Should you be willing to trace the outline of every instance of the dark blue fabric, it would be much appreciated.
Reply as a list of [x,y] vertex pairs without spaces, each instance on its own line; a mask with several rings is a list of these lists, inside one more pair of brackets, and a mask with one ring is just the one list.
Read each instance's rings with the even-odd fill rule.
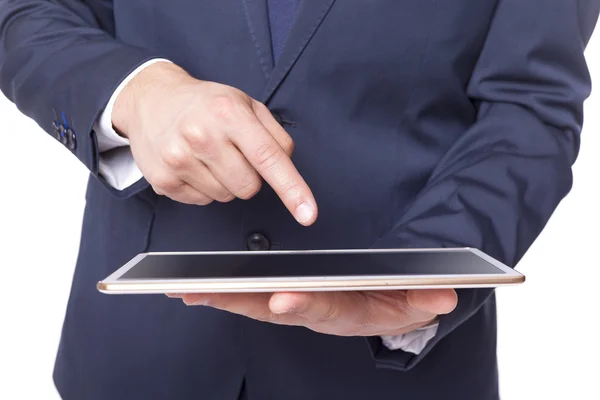
[[[72,153],[90,169],[81,243],[53,378],[64,400],[210,399],[236,400],[244,386],[247,400],[312,399],[498,400],[495,297],[490,290],[460,290],[458,309],[440,319],[439,332],[420,355],[386,349],[378,338],[333,337],[301,328],[272,325],[202,307],[187,308],[163,296],[106,296],[95,291],[95,284],[142,251],[245,250],[247,236],[259,231],[278,249],[386,248],[472,246],[514,267],[572,186],[571,167],[579,151],[583,104],[591,86],[583,52],[596,22],[599,0],[486,0],[304,1],[274,67],[266,61],[264,49],[271,49],[266,0],[242,0],[243,4],[221,0],[120,2],[113,9],[113,0],[31,0],[0,3],[0,88],[21,110],[54,137],[53,123],[63,111],[68,125],[77,132],[78,146]],[[312,189],[319,205],[319,220],[310,229],[298,225],[266,185],[254,199],[202,207],[179,204],[157,194],[143,181],[121,194],[109,187],[98,174],[98,150],[92,126],[116,87],[135,68],[152,57],[165,57],[181,65],[194,76],[231,85],[262,101],[287,122],[283,124],[295,142],[294,163]],[[61,238],[50,239],[60,247]]]
[[275,63],[280,55],[299,6],[302,0],[267,0],[269,20],[271,34],[272,50]]

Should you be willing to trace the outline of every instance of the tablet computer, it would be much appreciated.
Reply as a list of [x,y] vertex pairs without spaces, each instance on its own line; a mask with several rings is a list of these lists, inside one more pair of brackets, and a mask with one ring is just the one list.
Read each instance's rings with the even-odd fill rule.
[[139,254],[96,286],[101,292],[109,294],[207,293],[318,291],[341,291],[494,287],[523,283],[525,279],[523,275],[476,249],[468,248],[442,248],[436,249],[335,250],[266,251],[222,252],[164,252]]

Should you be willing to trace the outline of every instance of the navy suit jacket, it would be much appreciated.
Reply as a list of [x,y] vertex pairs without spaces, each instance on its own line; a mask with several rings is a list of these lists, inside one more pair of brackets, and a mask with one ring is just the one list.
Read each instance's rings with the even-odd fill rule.
[[[273,66],[265,0],[11,0],[0,2],[0,85],[4,94],[91,170],[80,249],[54,375],[58,389],[65,399],[237,399],[241,392],[250,399],[497,399],[495,299],[491,290],[460,290],[458,309],[440,319],[438,334],[420,355],[387,350],[378,338],[348,338],[323,335],[302,328],[271,325],[203,307],[187,308],[162,296],[106,296],[95,291],[95,284],[138,253],[148,251],[245,250],[248,237],[258,232],[267,238],[269,249],[381,248],[473,246],[514,267],[572,186],[571,167],[578,153],[583,103],[591,88],[583,52],[598,17],[598,0],[337,0],[304,0],[277,65]],[[98,174],[98,148],[92,127],[117,85],[140,64],[155,57],[169,58],[198,78],[233,85],[269,106],[295,141],[294,163],[313,190],[321,211],[317,223],[308,229],[297,224],[267,186],[252,200],[200,207],[180,204],[155,194],[144,180],[122,192],[113,190]]]

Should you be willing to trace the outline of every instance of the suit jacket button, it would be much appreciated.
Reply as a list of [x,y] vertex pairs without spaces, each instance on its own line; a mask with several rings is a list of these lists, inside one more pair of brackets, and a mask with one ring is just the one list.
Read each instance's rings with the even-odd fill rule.
[[72,129],[70,127],[67,131],[66,138],[67,136],[67,146],[70,148],[68,149],[75,150],[76,148],[76,136]]
[[249,235],[247,239],[247,246],[248,250],[253,251],[266,251],[270,249],[270,243],[268,239],[263,235],[259,233],[254,233]]

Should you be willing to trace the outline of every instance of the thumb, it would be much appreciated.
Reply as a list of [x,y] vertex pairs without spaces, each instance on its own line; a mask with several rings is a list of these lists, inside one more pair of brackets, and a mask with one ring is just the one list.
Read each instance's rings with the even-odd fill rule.
[[406,299],[409,305],[413,308],[420,311],[437,315],[441,315],[450,313],[456,308],[458,301],[457,293],[452,289],[433,289],[431,290],[408,290]]

